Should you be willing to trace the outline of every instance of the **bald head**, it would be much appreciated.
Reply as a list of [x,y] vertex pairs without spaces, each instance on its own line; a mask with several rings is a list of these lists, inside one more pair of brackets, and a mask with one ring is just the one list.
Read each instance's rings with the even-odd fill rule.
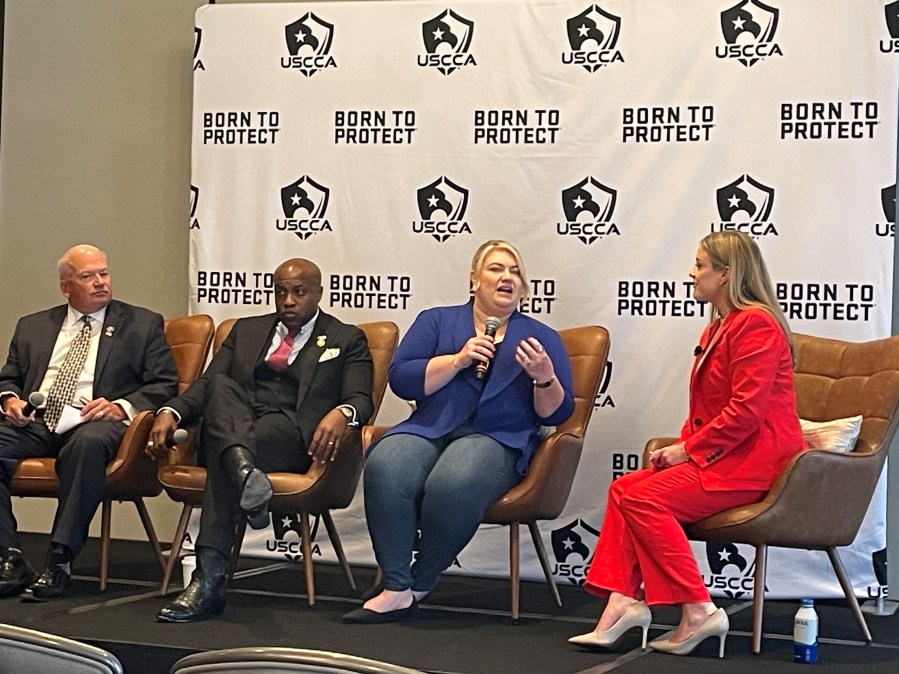
[[79,244],[66,251],[58,261],[58,271],[61,291],[73,308],[84,314],[91,314],[104,308],[111,300],[111,284],[106,255],[103,251],[89,244]]
[[277,283],[279,279],[287,279],[303,277],[321,286],[321,272],[317,265],[308,260],[300,258],[293,258],[282,263],[277,267],[274,273],[274,282]]
[[276,268],[273,278],[276,309],[279,319],[290,331],[296,331],[311,319],[317,310],[323,291],[321,284],[321,272],[317,265],[306,259],[294,258],[284,262]]
[[94,246],[89,244],[78,244],[65,251],[57,263],[58,272],[60,281],[72,274],[77,267],[92,262],[100,262],[106,267],[107,261],[106,254],[102,251]]

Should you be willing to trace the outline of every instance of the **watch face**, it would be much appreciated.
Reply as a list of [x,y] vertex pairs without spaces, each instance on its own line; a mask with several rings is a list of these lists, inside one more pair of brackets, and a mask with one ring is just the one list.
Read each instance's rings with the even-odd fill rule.
[[352,411],[344,407],[341,407],[340,410],[344,415],[347,419],[352,419],[353,415]]

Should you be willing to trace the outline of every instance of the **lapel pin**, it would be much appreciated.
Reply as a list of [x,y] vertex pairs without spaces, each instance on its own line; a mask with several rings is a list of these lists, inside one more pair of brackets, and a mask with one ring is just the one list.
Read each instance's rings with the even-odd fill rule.
[[316,339],[316,343],[318,347],[324,347],[326,343],[326,339],[327,339],[326,335],[319,335]]
[[115,330],[115,326],[107,326],[105,330],[105,336],[110,337],[112,337]]

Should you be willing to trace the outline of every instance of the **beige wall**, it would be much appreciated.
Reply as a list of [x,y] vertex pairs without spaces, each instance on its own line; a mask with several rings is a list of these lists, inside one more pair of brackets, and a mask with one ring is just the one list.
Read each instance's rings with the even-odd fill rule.
[[[188,306],[188,223],[193,31],[193,15],[201,0],[7,0],[0,162],[0,358],[4,358],[17,317],[61,302],[55,270],[56,259],[69,246],[84,240],[105,249],[109,256],[115,297],[155,309],[167,317],[185,314]],[[14,499],[14,509],[22,530],[48,531],[56,501]],[[163,495],[148,505],[161,537],[168,541],[174,530],[178,509]],[[117,506],[113,513],[114,536],[141,538],[141,525],[131,506]],[[99,534],[97,516],[91,535]]]

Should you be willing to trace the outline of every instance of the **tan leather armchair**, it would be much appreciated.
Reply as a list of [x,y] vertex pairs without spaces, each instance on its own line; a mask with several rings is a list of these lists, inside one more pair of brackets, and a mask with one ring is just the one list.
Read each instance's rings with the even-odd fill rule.
[[[145,454],[144,450],[154,418],[154,411],[144,411],[137,415],[125,432],[116,455],[106,468],[106,492],[101,508],[100,589],[105,590],[107,585],[112,503],[118,501],[129,501],[134,503],[150,543],[162,568],[165,564],[160,545],[143,499],[160,495],[162,488],[157,478],[157,463]],[[202,371],[211,344],[214,324],[210,316],[197,315],[166,320],[164,330],[178,371],[180,391],[186,388]],[[20,461],[11,481],[11,492],[13,496],[57,498],[59,486],[53,458],[32,458]]]
[[[325,525],[339,562],[351,587],[355,590],[355,583],[330,511],[348,507],[356,491],[361,474],[363,461],[360,430],[352,430],[349,434],[335,460],[326,464],[314,463],[306,473],[267,473],[274,490],[269,508],[275,517],[278,513],[299,514],[302,534],[301,546],[309,606],[315,603],[313,564],[311,549],[310,514],[318,514]],[[202,505],[206,471],[180,455],[178,464],[171,464],[160,469],[160,480],[170,498],[184,504],[161,587],[161,594],[167,593],[174,567],[178,559],[191,512]],[[386,389],[387,369],[398,342],[399,330],[393,322],[383,321],[358,325],[366,335],[373,362],[373,410],[371,419],[375,419]],[[239,526],[232,556],[232,571],[239,555],[246,524],[244,520]],[[216,331],[215,345],[217,350],[230,331],[233,321],[225,321]]]
[[[700,541],[720,541],[753,545],[756,550],[754,587],[753,652],[760,653],[761,646],[767,554],[768,546],[826,551],[848,602],[866,640],[870,642],[872,638],[840,559],[837,548],[852,543],[857,534],[879,478],[899,420],[899,337],[856,343],[795,334],[798,351],[796,371],[797,408],[801,418],[813,421],[826,421],[858,415],[863,415],[861,430],[854,450],[850,453],[806,449],[791,461],[762,502],[727,510],[685,527],[688,537]],[[648,465],[649,451],[672,443],[677,438],[656,438],[647,442],[643,465]]]
[[[528,472],[524,479],[488,508],[483,517],[483,523],[510,526],[510,552],[511,616],[514,621],[519,619],[519,579],[520,523],[527,525],[550,590],[558,606],[562,605],[538,526],[538,520],[554,519],[560,515],[568,499],[583,447],[584,438],[594,407],[595,400],[609,352],[609,333],[605,328],[597,326],[584,326],[559,331],[568,353],[572,368],[575,409],[570,418],[542,441],[535,453]],[[384,435],[388,427],[374,427],[363,432],[363,443],[366,448]]]

